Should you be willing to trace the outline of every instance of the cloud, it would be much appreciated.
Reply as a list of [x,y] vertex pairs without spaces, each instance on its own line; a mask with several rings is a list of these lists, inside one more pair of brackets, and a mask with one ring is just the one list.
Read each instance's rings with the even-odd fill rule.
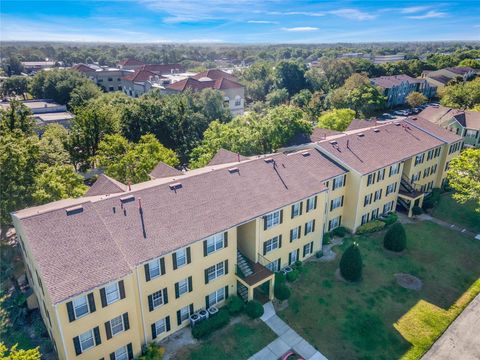
[[360,10],[351,8],[343,8],[345,9],[341,9],[330,11],[328,12],[331,14],[337,15],[337,16],[349,19],[362,21],[365,20],[371,20],[376,18],[376,16]]
[[431,6],[413,6],[411,7],[407,7],[400,10],[401,13],[406,14],[419,13],[417,12],[425,11],[431,8]]
[[413,19],[422,19],[439,18],[446,17],[448,14],[444,12],[433,11],[432,9],[432,11],[428,11],[428,12],[422,15],[410,16],[408,16],[408,18]]
[[248,21],[247,22],[247,23],[258,24],[278,24],[278,21],[259,20],[250,20]]
[[282,28],[282,30],[290,32],[307,32],[316,31],[320,29],[316,27],[293,27],[291,28]]

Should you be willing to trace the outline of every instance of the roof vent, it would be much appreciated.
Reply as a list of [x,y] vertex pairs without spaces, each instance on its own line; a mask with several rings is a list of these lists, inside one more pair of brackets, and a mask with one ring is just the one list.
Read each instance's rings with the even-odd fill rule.
[[273,162],[273,159],[272,158],[267,158],[263,160],[267,163],[269,163]]
[[400,126],[402,124],[398,123],[395,123],[395,126]]
[[337,141],[333,140],[334,141],[330,141],[331,146],[332,145],[336,145],[337,143]]
[[375,129],[373,130],[375,133],[379,133],[381,131],[379,129]]
[[413,117],[412,120],[417,120],[417,117]]
[[128,195],[130,196],[127,196],[120,198],[120,200],[122,204],[134,201],[135,199],[136,198],[132,195]]
[[239,168],[237,167],[232,167],[234,168],[230,168],[228,169],[229,173],[239,173]]
[[363,137],[366,135],[364,133],[360,133],[359,135],[358,133],[358,137]]
[[66,210],[66,215],[68,216],[78,214],[83,212],[83,206],[81,205],[79,205],[74,207],[68,208]]
[[182,188],[182,184],[180,183],[172,183],[174,184],[170,184],[169,186],[171,190],[176,190]]
[[305,157],[306,157],[310,156],[310,152],[306,151],[304,152],[302,152],[302,156]]

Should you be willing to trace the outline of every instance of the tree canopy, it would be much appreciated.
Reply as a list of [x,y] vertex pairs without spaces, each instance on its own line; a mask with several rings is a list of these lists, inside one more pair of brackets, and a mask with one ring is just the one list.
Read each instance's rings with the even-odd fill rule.
[[321,128],[329,129],[339,131],[345,131],[355,117],[355,111],[348,109],[333,109],[335,110],[328,111],[324,113],[319,117],[317,126]]
[[480,79],[476,79],[468,82],[462,82],[457,84],[445,86],[442,91],[441,104],[445,106],[456,108],[464,109],[473,108],[475,105],[480,104]]
[[33,194],[33,200],[38,204],[42,204],[68,198],[75,198],[84,195],[88,188],[83,182],[83,177],[75,172],[73,165],[54,165],[45,168],[35,179],[35,190]]
[[449,164],[449,169],[447,175],[449,182],[449,184],[455,191],[452,197],[462,204],[468,201],[476,202],[476,210],[480,213],[480,149],[469,148],[462,151],[460,155],[452,159]]
[[427,102],[428,100],[426,96],[419,92],[414,91],[410,93],[409,93],[406,98],[407,102],[410,106],[414,108],[419,106]]

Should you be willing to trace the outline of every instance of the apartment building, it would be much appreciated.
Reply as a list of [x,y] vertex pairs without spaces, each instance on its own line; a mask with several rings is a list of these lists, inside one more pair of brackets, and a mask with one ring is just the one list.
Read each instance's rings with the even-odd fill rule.
[[149,182],[127,186],[104,175],[94,184],[85,197],[60,201],[16,212],[12,215],[26,265],[28,281],[35,293],[42,316],[60,359],[130,359],[140,354],[142,346],[152,341],[160,341],[190,324],[192,314],[223,305],[228,297],[235,294],[246,300],[273,297],[274,272],[301,260],[306,260],[322,248],[323,233],[342,225],[354,231],[362,224],[395,209],[400,200],[410,213],[414,203],[419,205],[430,185],[441,186],[449,160],[461,150],[462,138],[418,117],[404,120],[336,134],[271,155],[247,157],[224,151],[208,167],[180,173],[159,164]]
[[387,98],[387,107],[393,107],[405,104],[407,96],[414,91],[420,92],[428,98],[432,98],[436,92],[436,87],[431,85],[424,79],[413,78],[407,75],[395,75],[393,76],[383,76],[370,79],[371,83],[383,89],[383,93]]
[[448,84],[451,80],[463,81],[467,81],[472,79],[476,76],[476,72],[473,68],[469,67],[450,67],[432,71],[424,71],[421,77],[425,79],[428,83],[435,87],[440,88]]
[[105,91],[108,92],[123,91],[123,77],[124,77],[132,73],[134,71],[121,68],[117,68],[104,66],[100,66],[93,64],[76,64],[71,68],[83,74],[89,78],[97,85]]
[[418,116],[423,118],[463,137],[465,147],[480,147],[480,112],[476,111],[470,111],[457,109],[441,106],[429,106],[422,111]]

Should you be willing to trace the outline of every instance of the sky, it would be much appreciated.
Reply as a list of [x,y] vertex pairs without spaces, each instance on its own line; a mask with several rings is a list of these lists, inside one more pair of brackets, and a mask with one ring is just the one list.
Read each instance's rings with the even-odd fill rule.
[[42,1],[0,0],[0,40],[109,42],[202,43],[324,43],[349,42],[422,41],[459,40],[480,40],[480,0],[434,1],[352,0],[323,1],[243,0],[124,0],[118,1],[70,0]]

